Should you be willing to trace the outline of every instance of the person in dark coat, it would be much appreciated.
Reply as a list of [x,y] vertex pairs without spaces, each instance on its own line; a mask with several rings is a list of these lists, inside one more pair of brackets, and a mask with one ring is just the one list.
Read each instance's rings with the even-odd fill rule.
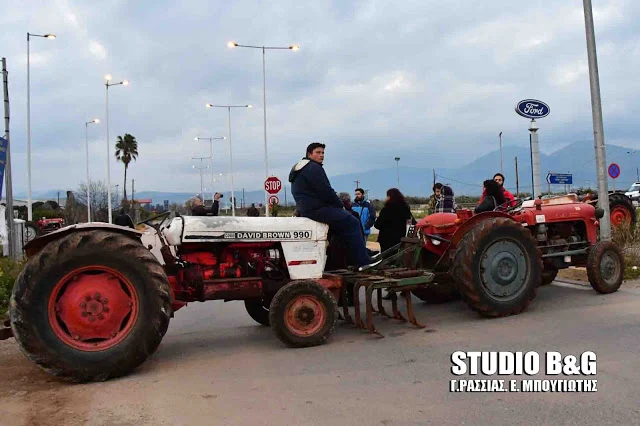
[[[410,209],[402,193],[396,188],[392,188],[387,191],[387,198],[384,206],[381,210],[375,222],[375,228],[379,230],[378,239],[381,249],[381,253],[400,243],[402,238],[406,235],[407,229],[407,224],[412,223],[413,219]],[[391,292],[387,292],[383,299],[389,299],[393,297]]]
[[480,204],[476,207],[474,211],[476,214],[484,212],[493,211],[497,207],[507,202],[505,195],[502,188],[499,183],[498,183],[493,180],[485,180],[483,184],[484,190],[484,196]]
[[247,216],[252,217],[259,217],[260,215],[259,210],[255,207],[255,203],[252,203],[250,207],[247,210]]
[[342,237],[355,259],[357,266],[362,267],[371,263],[361,232],[361,224],[351,213],[347,212],[330,183],[323,168],[324,153],[325,145],[315,142],[307,146],[305,157],[292,167],[289,177],[292,194],[296,202],[296,208],[299,216],[309,218],[316,221],[328,224],[331,232]]
[[215,192],[213,203],[211,209],[207,209],[204,205],[202,199],[199,197],[195,197],[192,202],[191,209],[193,216],[218,216],[219,212],[219,201],[221,194]]
[[387,198],[384,206],[380,212],[374,226],[379,230],[378,241],[380,244],[382,253],[400,242],[401,238],[406,235],[407,225],[411,223],[413,217],[409,207],[402,193],[396,188],[392,188],[387,191]]
[[134,224],[131,217],[126,213],[125,209],[121,209],[118,215],[114,220],[114,224],[117,225],[131,228],[135,228]]

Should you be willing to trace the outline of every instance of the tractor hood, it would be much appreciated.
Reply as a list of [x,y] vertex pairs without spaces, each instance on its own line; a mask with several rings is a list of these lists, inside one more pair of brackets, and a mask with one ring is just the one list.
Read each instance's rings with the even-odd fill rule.
[[233,217],[211,216],[181,216],[173,219],[162,231],[169,244],[176,246],[184,243],[209,242],[249,242],[284,241],[327,241],[328,225],[307,218],[291,217],[274,218],[268,217]]

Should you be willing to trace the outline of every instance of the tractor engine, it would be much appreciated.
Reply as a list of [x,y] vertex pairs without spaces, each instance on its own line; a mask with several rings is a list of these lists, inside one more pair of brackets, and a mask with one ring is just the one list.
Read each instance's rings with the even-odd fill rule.
[[260,243],[200,244],[196,243],[184,244],[179,247],[175,263],[166,269],[174,295],[174,300],[181,302],[216,300],[244,300],[254,298],[262,298],[265,286],[272,282],[282,282],[288,279],[288,274],[279,245],[270,242]]

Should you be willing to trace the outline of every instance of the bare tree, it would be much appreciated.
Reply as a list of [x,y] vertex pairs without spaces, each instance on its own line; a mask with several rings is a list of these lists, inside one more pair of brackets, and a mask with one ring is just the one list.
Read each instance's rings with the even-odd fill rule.
[[[108,222],[108,196],[107,187],[104,181],[90,181],[91,203],[91,209],[92,221],[101,222]],[[83,219],[86,221],[86,204],[87,186],[85,182],[81,182],[78,187],[77,191],[73,194],[76,202],[79,205],[84,209]],[[115,195],[112,190],[112,205],[116,205]]]

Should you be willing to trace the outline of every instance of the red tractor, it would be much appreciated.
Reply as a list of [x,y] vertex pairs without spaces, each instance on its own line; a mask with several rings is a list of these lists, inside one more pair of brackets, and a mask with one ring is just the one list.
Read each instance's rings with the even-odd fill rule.
[[[430,215],[417,224],[417,236],[425,250],[421,253],[419,266],[436,272],[435,285],[413,290],[414,295],[427,302],[438,303],[461,297],[475,310],[486,316],[503,316],[521,312],[535,296],[537,285],[527,284],[532,279],[542,285],[551,284],[559,270],[573,266],[586,267],[590,283],[598,293],[614,293],[622,283],[624,262],[620,249],[612,242],[598,241],[598,220],[604,212],[590,204],[580,203],[576,194],[540,200],[519,201],[517,206],[477,215],[468,210]],[[491,242],[500,238],[499,247]]]
[[[69,226],[36,239],[25,247],[29,258],[14,287],[10,305],[10,327],[25,354],[47,372],[76,381],[103,380],[129,373],[157,349],[175,312],[190,303],[212,300],[243,301],[249,315],[260,324],[270,325],[276,337],[288,346],[303,347],[322,344],[330,337],[339,316],[338,305],[342,304],[345,320],[351,320],[348,308],[349,290],[355,307],[355,324],[379,335],[373,325],[373,292],[378,291],[378,314],[405,320],[398,309],[396,293],[403,293],[408,321],[421,328],[414,314],[411,293],[427,301],[445,294],[459,294],[471,308],[490,318],[521,313],[532,301],[540,284],[552,280],[557,270],[572,265],[586,265],[592,286],[600,293],[616,292],[622,281],[623,259],[619,249],[610,242],[597,242],[598,213],[593,206],[578,202],[575,196],[554,199],[532,201],[499,211],[474,215],[469,211],[428,216],[396,247],[378,255],[378,262],[363,268],[325,271],[328,226],[303,218],[203,217],[188,216],[149,221],[159,235],[161,246],[156,257],[141,241],[142,233],[119,226],[95,223]],[[392,314],[387,314],[380,296],[383,289],[392,293]],[[359,289],[364,289],[366,309],[364,323],[360,315]]]
[[[635,226],[637,219],[636,209],[631,198],[622,191],[610,191],[609,194],[610,216],[611,227],[626,226],[631,227]],[[589,193],[579,193],[578,196],[579,200],[583,202],[588,203],[595,206],[598,200],[598,196],[597,192],[593,192]]]

